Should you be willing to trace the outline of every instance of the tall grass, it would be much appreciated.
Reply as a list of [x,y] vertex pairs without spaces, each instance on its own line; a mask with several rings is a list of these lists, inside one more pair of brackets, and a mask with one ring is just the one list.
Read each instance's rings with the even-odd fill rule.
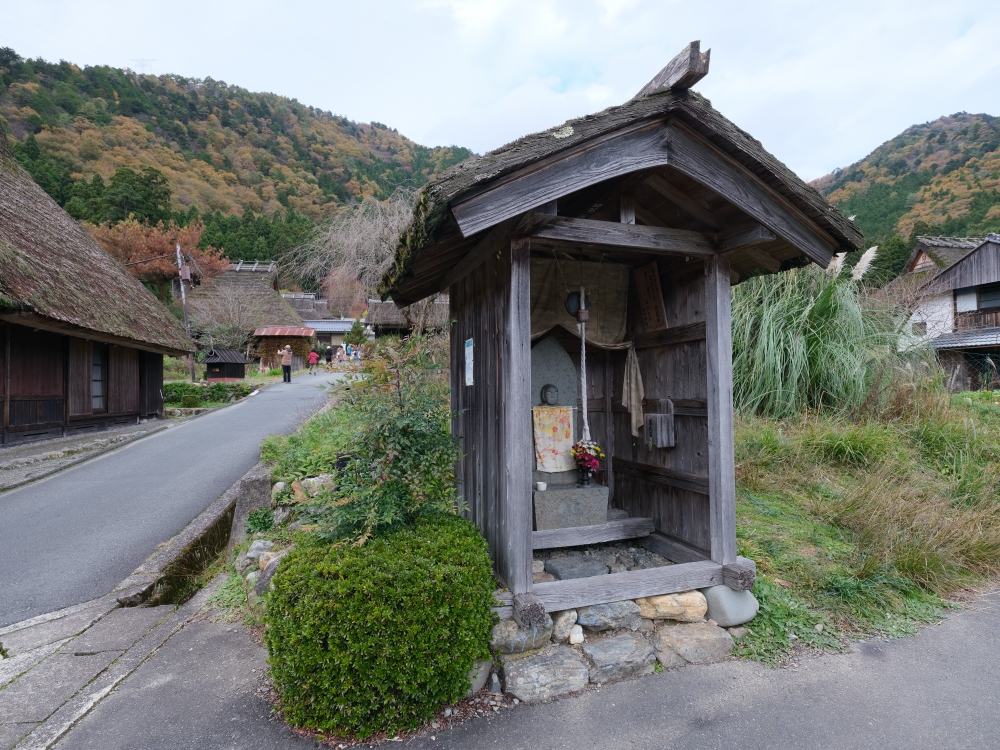
[[906,330],[907,314],[902,310],[865,293],[858,278],[809,266],[779,274],[751,278],[732,289],[734,402],[741,411],[774,417],[786,417],[811,409],[857,410],[899,373],[913,368],[915,352]]

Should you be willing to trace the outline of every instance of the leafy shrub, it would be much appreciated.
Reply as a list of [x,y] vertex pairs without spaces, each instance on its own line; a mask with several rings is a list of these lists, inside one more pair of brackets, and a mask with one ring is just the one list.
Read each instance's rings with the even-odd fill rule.
[[308,509],[308,520],[317,526],[320,536],[327,539],[350,539],[361,542],[376,534],[401,526],[428,508],[453,511],[459,500],[453,466],[460,455],[456,438],[451,435],[447,354],[447,338],[441,335],[377,340],[373,353],[363,364],[364,378],[356,384],[340,407],[350,416],[350,460],[337,473],[335,496]]
[[182,403],[182,398],[186,395],[192,395],[196,396],[200,399],[204,390],[203,386],[194,383],[181,381],[164,383],[163,388],[164,399],[165,403]]
[[281,377],[283,373],[280,368],[271,368],[264,374],[268,377]]
[[182,407],[187,408],[195,408],[201,405],[201,399],[198,394],[188,393],[181,396],[180,402]]
[[494,582],[485,541],[473,525],[453,513],[428,512],[409,525],[359,546],[315,543],[296,546],[279,568],[267,601],[265,638],[272,672],[286,718],[293,724],[315,730],[366,737],[379,732],[393,733],[414,728],[429,720],[441,705],[459,700],[469,688],[469,673],[476,660],[489,658]]
[[182,403],[185,396],[195,396],[199,401],[218,402],[229,401],[233,396],[237,399],[244,398],[252,392],[252,386],[242,382],[224,383],[214,383],[207,387],[197,383],[185,382],[170,382],[164,384],[163,389],[165,403]]
[[270,508],[257,508],[249,513],[247,519],[245,526],[247,533],[261,533],[269,531],[273,528],[273,514]]

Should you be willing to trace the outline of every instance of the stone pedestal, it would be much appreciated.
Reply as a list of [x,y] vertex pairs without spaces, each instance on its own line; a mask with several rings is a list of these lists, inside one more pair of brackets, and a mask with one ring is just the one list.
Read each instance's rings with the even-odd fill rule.
[[608,512],[608,488],[602,486],[551,489],[533,492],[535,523],[536,531],[605,524],[607,520]]

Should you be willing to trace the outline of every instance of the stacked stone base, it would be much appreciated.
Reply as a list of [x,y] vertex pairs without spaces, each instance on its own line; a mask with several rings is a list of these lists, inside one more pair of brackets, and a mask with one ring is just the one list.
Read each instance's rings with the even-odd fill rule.
[[[495,627],[492,648],[501,657],[504,691],[525,702],[537,702],[582,690],[589,684],[600,684],[649,674],[655,671],[657,662],[665,668],[716,662],[726,658],[733,646],[736,633],[732,634],[711,618],[713,600],[722,602],[725,616],[732,620],[734,607],[724,593],[707,589],[708,596],[698,591],[603,604],[550,614],[542,626],[525,629],[512,620],[504,620]],[[751,604],[743,597],[739,603],[745,622],[756,614],[756,600]],[[752,598],[750,592],[739,592]]]

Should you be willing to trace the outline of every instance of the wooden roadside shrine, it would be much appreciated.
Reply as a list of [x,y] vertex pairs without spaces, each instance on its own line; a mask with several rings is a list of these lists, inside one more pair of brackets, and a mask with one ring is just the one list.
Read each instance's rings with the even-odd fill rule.
[[[826,267],[835,253],[858,249],[863,239],[858,229],[817,193],[689,87],[708,72],[709,58],[694,41],[630,102],[518,140],[485,156],[464,161],[424,188],[380,292],[402,306],[445,291],[450,297],[453,429],[465,452],[456,469],[468,515],[488,540],[496,574],[509,591],[500,615],[532,619],[540,606],[549,612],[724,584],[741,591],[754,585],[755,565],[736,554],[730,286],[750,274],[771,273],[813,262]],[[553,261],[567,277],[588,263],[628,269],[623,334],[614,346],[599,347],[586,338],[585,392],[578,395],[578,409],[587,413],[592,436],[605,449],[604,480],[616,516],[604,524],[533,531],[532,348],[539,302],[532,280],[539,264]],[[675,563],[669,566],[533,584],[532,550],[607,542],[628,538]],[[641,428],[636,438],[622,390],[630,357],[635,357],[644,387],[643,412],[663,415],[662,447],[651,446]],[[579,335],[566,326],[556,334],[571,355],[580,350]]]

